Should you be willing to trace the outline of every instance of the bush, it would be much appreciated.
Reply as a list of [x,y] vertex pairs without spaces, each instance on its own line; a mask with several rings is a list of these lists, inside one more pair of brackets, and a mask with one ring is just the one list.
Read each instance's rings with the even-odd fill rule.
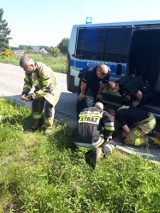
[[12,50],[8,49],[6,49],[0,53],[0,55],[8,57],[12,57],[13,55],[13,54]]
[[49,50],[51,54],[55,57],[60,56],[61,53],[59,48],[57,47],[51,47]]

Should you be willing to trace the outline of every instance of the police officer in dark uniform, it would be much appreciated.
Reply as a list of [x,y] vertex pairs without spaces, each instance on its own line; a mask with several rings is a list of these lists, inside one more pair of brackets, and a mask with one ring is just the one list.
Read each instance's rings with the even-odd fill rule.
[[127,76],[129,77],[124,77],[115,82],[113,81],[109,81],[108,86],[108,91],[114,94],[118,92],[119,92],[122,97],[123,103],[124,105],[128,105],[142,107],[146,102],[151,91],[150,88],[149,82],[148,82],[140,77],[138,76]]
[[85,95],[87,90],[90,88],[94,98],[94,102],[98,101],[102,101],[102,92],[106,85],[106,84],[109,80],[109,72],[110,70],[108,66],[104,64],[100,65],[90,64],[83,70],[82,76],[80,82],[79,92],[78,93],[77,104],[76,109],[77,107],[77,114],[78,116],[82,109],[83,109],[87,106],[85,102]]
[[[74,144],[78,147],[94,148],[92,154],[92,158],[94,166],[99,158],[102,158],[109,154],[115,147],[113,144],[106,144],[104,145],[104,142],[109,140],[112,138],[112,134],[115,129],[114,124],[114,117],[112,116],[107,112],[103,110],[104,105],[100,102],[96,102],[95,106],[93,107],[89,107],[82,110],[79,115],[78,125],[77,126],[74,130],[72,135],[74,142]],[[101,148],[96,148],[101,146],[103,144],[104,146]]]

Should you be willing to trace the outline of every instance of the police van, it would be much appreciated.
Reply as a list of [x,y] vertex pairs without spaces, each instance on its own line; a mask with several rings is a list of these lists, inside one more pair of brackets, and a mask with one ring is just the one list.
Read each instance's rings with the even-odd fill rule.
[[[117,80],[125,76],[133,74],[137,76],[141,76],[150,82],[152,89],[152,96],[145,106],[146,110],[153,112],[156,116],[160,118],[160,47],[160,21],[156,21],[151,21],[119,22],[120,23],[89,24],[77,25],[73,26],[70,38],[67,60],[67,80],[68,90],[77,94],[80,81],[79,74],[84,67],[89,64],[105,64],[109,66],[111,71],[111,80]],[[121,102],[120,96],[116,95],[110,94],[105,89],[103,96],[105,102],[114,106],[119,106]],[[93,102],[92,95],[89,90],[86,96],[86,104],[90,106]]]

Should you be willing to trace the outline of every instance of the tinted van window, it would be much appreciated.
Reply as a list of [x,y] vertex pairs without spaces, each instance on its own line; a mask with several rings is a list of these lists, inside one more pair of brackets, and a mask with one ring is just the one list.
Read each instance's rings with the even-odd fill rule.
[[84,29],[79,29],[77,45],[77,49],[76,56],[78,58],[96,60],[102,60],[104,50],[105,40],[105,28],[95,28],[97,29],[91,28],[82,28]]
[[107,30],[107,39],[106,43],[104,56],[104,60],[108,61],[112,61],[117,62],[126,63],[126,60],[128,52],[130,42],[131,28],[111,28]]
[[95,60],[101,60],[117,62],[125,63],[128,51],[130,39],[131,29],[131,27],[125,28],[108,28],[104,27],[102,28],[82,28],[78,30],[78,36],[77,47],[76,56],[77,58]]

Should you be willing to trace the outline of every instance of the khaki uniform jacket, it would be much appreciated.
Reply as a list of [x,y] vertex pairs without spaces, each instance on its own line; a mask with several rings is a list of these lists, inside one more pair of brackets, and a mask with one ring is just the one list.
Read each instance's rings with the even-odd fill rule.
[[52,69],[50,68],[46,65],[40,62],[35,62],[36,66],[36,70],[31,74],[25,74],[23,90],[23,94],[24,93],[28,94],[34,86],[35,89],[34,92],[32,96],[33,99],[37,99],[43,97],[54,106],[55,106],[59,99],[60,93],[60,86],[56,77]]

